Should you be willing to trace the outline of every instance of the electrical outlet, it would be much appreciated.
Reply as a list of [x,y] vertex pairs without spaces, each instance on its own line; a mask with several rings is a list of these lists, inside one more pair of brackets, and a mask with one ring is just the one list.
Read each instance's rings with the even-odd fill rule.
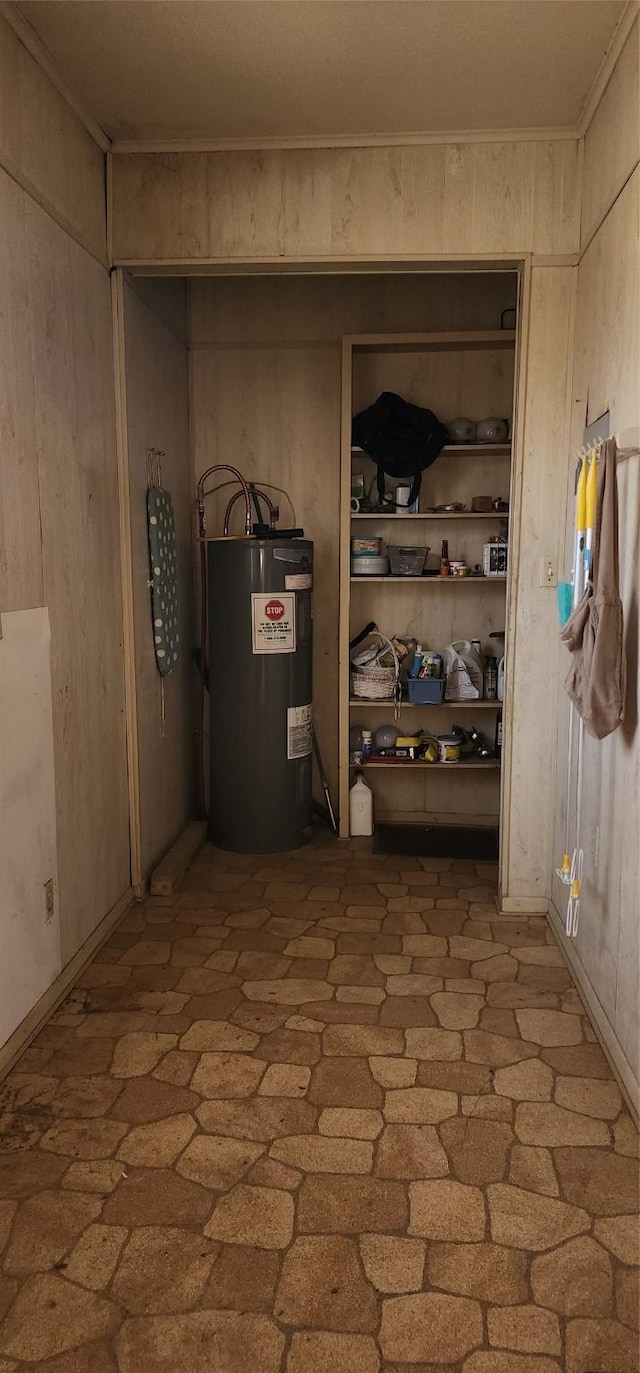
[[50,923],[55,913],[55,898],[54,883],[53,879],[49,879],[44,885],[43,891],[44,895],[44,907],[45,921]]
[[544,587],[557,587],[557,569],[555,563],[555,559],[548,555],[543,555],[540,562],[539,586]]

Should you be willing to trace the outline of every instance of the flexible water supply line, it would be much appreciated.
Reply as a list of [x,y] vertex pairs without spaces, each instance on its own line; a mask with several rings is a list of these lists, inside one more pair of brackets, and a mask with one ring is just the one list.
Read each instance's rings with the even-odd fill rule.
[[245,535],[251,538],[252,528],[251,497],[250,496],[249,485],[239,470],[229,464],[215,464],[200,475],[197,485],[197,500],[199,535],[201,539],[205,537],[206,529],[205,506],[204,502],[205,492],[205,484],[208,478],[218,471],[227,471],[232,473],[241,486],[245,501]]
[[[272,528],[275,528],[277,513],[277,508],[266,493],[254,483],[248,483],[248,489],[251,494],[255,491],[258,496],[263,499],[269,508],[270,516],[270,524]],[[234,507],[237,501],[242,498],[242,491],[237,491],[231,497],[229,501],[225,512],[223,528],[223,536],[228,538],[230,517]]]

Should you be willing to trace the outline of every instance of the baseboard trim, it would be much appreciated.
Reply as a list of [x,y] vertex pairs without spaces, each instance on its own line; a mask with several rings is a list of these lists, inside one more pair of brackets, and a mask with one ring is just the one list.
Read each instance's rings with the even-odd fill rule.
[[520,897],[504,897],[499,900],[499,907],[500,913],[507,914],[547,914],[549,906],[548,900],[544,898]]
[[625,1099],[627,1106],[637,1126],[639,1121],[639,1085],[602,1006],[592,988],[573,944],[566,938],[564,921],[551,901],[548,919],[549,923],[578,988],[579,993],[591,1020],[601,1046]]
[[207,830],[206,821],[192,821],[186,826],[177,839],[153,870],[150,881],[150,895],[155,896],[174,896],[178,884],[195,855],[205,841]]
[[129,888],[115,904],[41,997],[6,1042],[0,1049],[0,1080],[8,1073],[71,989],[87,965],[107,940],[133,901],[133,891]]

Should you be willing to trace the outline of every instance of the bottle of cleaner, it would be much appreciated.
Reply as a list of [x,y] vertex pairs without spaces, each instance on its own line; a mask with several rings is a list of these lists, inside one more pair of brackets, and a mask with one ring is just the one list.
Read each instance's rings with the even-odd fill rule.
[[498,671],[496,660],[493,655],[487,655],[485,659],[483,673],[483,683],[484,699],[492,701],[497,699]]
[[417,644],[417,645],[413,661],[408,674],[412,678],[419,678],[423,660],[423,648],[421,644]]
[[497,699],[502,702],[504,699],[504,688],[505,666],[505,658],[503,654],[498,663],[497,694]]
[[361,773],[357,773],[355,784],[351,787],[349,796],[350,810],[350,836],[371,836],[373,832],[373,798],[371,790],[365,783]]

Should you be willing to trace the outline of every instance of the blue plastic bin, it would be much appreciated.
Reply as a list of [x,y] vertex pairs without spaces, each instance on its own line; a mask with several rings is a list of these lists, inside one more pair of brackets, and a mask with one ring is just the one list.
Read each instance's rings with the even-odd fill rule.
[[408,701],[413,704],[432,704],[436,706],[444,701],[446,678],[407,678]]

